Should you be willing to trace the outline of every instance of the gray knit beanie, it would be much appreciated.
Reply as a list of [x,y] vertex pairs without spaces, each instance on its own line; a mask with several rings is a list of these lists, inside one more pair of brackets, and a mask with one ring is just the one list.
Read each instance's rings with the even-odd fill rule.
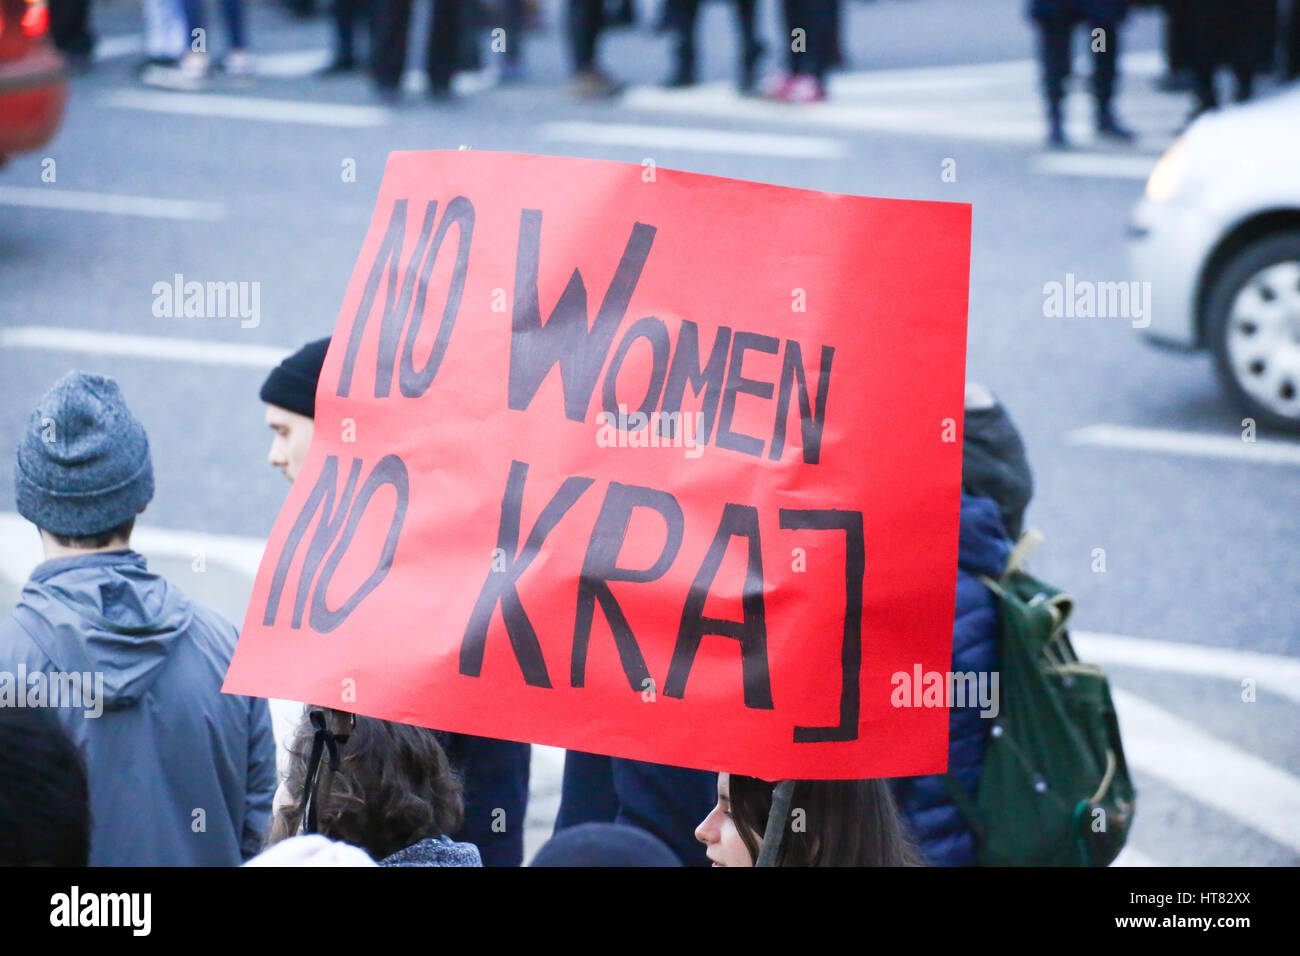
[[88,537],[116,528],[136,516],[153,496],[154,484],[147,433],[127,407],[116,382],[112,378],[70,371],[39,401],[19,446],[15,468],[15,492],[18,513],[42,529],[65,536]]

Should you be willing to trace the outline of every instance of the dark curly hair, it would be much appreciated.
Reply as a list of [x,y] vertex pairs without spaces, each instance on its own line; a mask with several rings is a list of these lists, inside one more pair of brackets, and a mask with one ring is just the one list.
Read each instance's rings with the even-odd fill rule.
[[339,770],[331,771],[327,755],[320,760],[316,798],[318,833],[362,848],[377,861],[429,837],[439,837],[458,829],[464,816],[461,784],[433,730],[323,708],[307,708],[289,747],[290,758],[286,786],[290,801],[276,811],[268,842],[274,843],[298,833],[302,812],[301,803],[314,736],[308,715],[312,709],[323,712],[329,732],[348,735],[347,741],[339,744]]

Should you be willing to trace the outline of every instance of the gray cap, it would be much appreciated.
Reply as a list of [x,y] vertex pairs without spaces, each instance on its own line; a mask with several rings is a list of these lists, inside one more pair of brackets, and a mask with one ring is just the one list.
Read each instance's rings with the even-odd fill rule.
[[136,516],[153,497],[154,485],[148,440],[144,429],[127,407],[116,382],[112,378],[70,371],[38,402],[19,446],[14,470],[17,512],[43,530],[66,536],[88,537],[116,528]]

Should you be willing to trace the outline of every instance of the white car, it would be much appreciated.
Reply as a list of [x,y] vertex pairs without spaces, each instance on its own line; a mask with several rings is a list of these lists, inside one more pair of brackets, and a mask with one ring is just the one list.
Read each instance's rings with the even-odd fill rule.
[[1266,99],[1203,115],[1167,150],[1152,172],[1129,227],[1130,255],[1137,279],[1150,281],[1150,322],[1142,331],[1155,343],[1187,349],[1210,349],[1224,386],[1242,408],[1261,425],[1300,432],[1300,88],[1294,87]]

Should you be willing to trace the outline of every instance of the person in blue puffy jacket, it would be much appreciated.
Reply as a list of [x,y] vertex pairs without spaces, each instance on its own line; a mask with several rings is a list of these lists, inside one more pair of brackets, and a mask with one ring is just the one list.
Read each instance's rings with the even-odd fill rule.
[[[1020,436],[1003,407],[983,388],[973,384],[967,387],[957,576],[951,673],[993,674],[1000,667],[997,599],[978,577],[999,577],[1003,571],[1014,539],[1020,535],[1024,512],[1032,493],[1032,481]],[[940,774],[892,780],[895,798],[915,841],[928,862],[935,865],[968,866],[977,863],[975,840]],[[981,716],[981,704],[972,701],[969,706],[951,708],[949,730],[949,772],[973,799],[978,788],[990,721]]]

